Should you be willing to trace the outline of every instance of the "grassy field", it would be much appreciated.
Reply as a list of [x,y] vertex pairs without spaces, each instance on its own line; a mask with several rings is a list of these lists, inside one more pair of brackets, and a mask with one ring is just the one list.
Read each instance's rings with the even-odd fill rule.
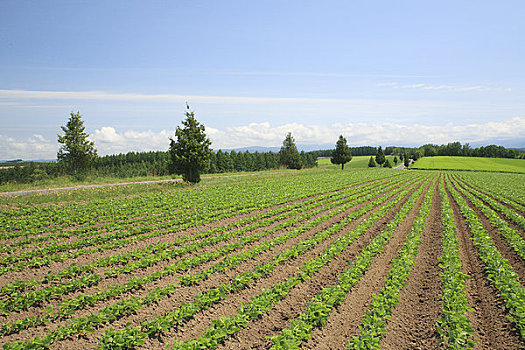
[[[353,156],[351,161],[345,165],[345,169],[351,169],[368,168],[368,163],[371,156]],[[335,169],[340,169],[340,165],[335,165],[331,163],[329,157],[324,159],[320,159],[318,162],[320,168]],[[386,156],[387,159],[389,159],[392,166],[396,166],[393,161],[394,157],[392,156]],[[401,163],[399,160],[397,165],[400,165]]]
[[472,157],[436,156],[438,157],[425,157],[420,159],[413,164],[410,168],[417,169],[457,170],[484,171],[498,172],[502,172],[525,173],[525,160],[519,159],[488,158]]

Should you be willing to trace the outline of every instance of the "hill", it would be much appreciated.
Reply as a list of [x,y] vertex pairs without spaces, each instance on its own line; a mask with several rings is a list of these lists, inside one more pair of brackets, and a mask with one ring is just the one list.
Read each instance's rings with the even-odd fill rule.
[[410,167],[414,169],[456,170],[485,171],[494,172],[502,172],[525,173],[525,160],[521,159],[493,158],[469,157],[447,156],[437,156],[435,157],[425,157],[418,160]]

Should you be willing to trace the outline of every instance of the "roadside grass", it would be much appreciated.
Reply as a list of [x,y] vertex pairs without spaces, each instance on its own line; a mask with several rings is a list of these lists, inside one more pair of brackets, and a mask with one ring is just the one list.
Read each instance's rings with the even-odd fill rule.
[[477,171],[500,172],[525,173],[525,160],[521,159],[491,158],[473,157],[445,156],[438,156],[434,157],[422,157],[409,167],[413,169],[440,170],[462,170]]

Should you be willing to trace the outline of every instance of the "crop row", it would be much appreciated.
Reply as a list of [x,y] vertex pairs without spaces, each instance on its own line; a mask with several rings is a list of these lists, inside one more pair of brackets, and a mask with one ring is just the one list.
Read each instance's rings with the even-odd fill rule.
[[[118,318],[135,311],[139,309],[142,305],[146,305],[174,292],[178,284],[173,284],[165,288],[155,289],[149,292],[147,297],[134,297],[107,307],[99,313],[90,315],[91,316],[71,320],[66,326],[61,326],[55,331],[49,334],[42,339],[35,339],[31,342],[24,344],[15,343],[11,344],[14,348],[21,348],[43,342],[48,344],[56,340],[64,339],[73,334],[89,330],[101,323]],[[368,210],[372,209],[369,206]]]
[[473,235],[473,244],[478,247],[479,255],[484,264],[488,279],[494,284],[505,303],[505,307],[511,315],[510,319],[515,323],[523,338],[525,338],[525,289],[518,280],[518,276],[507,261],[496,248],[488,232],[484,229],[481,221],[478,217],[473,209],[471,209],[465,199],[453,187],[450,180],[447,181],[447,189],[452,196],[459,207],[462,215],[465,219],[469,228]]
[[[252,297],[251,301],[239,308],[236,315],[229,317],[214,320],[212,325],[200,337],[183,342],[176,341],[173,345],[173,349],[196,349],[215,348],[222,342],[248,325],[249,321],[259,318],[276,305],[276,303],[285,298],[293,288],[300,284],[329,263],[334,257],[338,255],[358,237],[362,234],[376,222],[385,216],[394,206],[395,202],[389,202],[380,207],[373,213],[369,219],[362,222],[353,230],[341,237],[335,241],[319,255],[309,260],[294,274],[283,282],[275,284],[272,288],[263,291],[262,293]],[[102,348],[108,348],[103,345]]]
[[506,239],[509,244],[521,258],[525,259],[525,241],[517,230],[509,226],[509,224],[504,220],[493,210],[487,206],[470,192],[466,190],[453,180],[452,182],[458,191],[464,195],[469,201],[487,217],[492,226],[496,227],[499,233]]
[[479,173],[462,173],[457,175],[470,186],[491,196],[500,201],[521,211],[525,211],[525,196],[524,198],[525,189],[523,183],[522,175],[516,174],[501,174]]
[[[152,255],[118,268],[107,271],[103,274],[93,274],[57,285],[48,286],[42,289],[23,294],[13,293],[4,301],[0,301],[0,310],[6,312],[25,308],[45,301],[52,297],[56,297],[79,289],[84,287],[96,285],[106,276],[115,276],[122,273],[130,273],[139,268],[145,268],[163,260],[168,260],[199,249],[209,245],[213,245],[233,237],[241,237],[238,241],[231,243],[207,253],[201,254],[195,257],[182,259],[166,267],[162,270],[140,278],[134,278],[123,286],[114,286],[90,296],[83,295],[73,300],[66,300],[61,303],[60,308],[61,312],[55,314],[55,318],[69,314],[72,310],[85,306],[88,300],[92,303],[102,300],[101,295],[105,299],[139,287],[146,283],[180,271],[184,271],[201,263],[217,258],[243,246],[256,241],[272,233],[297,224],[323,211],[329,210],[348,201],[347,194],[346,191],[337,194],[335,201],[332,193],[322,201],[316,198],[300,203],[292,204],[293,210],[264,220],[257,221],[253,224],[196,242],[170,250],[163,249]],[[246,236],[245,234],[258,228],[266,226],[291,216],[293,217],[273,228],[265,230],[253,236]],[[363,187],[351,192],[363,193]],[[307,211],[300,216],[294,217],[293,216],[303,211]],[[183,281],[190,280],[187,276]],[[317,207],[313,212],[308,211]],[[190,238],[195,236],[184,236]]]
[[349,268],[342,272],[338,278],[338,283],[332,286],[325,287],[319,294],[315,296],[308,302],[307,309],[294,319],[290,321],[290,326],[282,330],[281,334],[271,337],[273,344],[272,349],[299,349],[302,342],[310,338],[311,331],[317,327],[322,327],[335,307],[342,303],[350,289],[363,277],[373,261],[375,257],[384,247],[399,225],[407,216],[424,190],[422,185],[419,190],[414,192],[389,223],[384,231],[373,239],[369,245],[364,248],[361,254],[357,257],[355,261],[351,262]]
[[[205,196],[209,200],[198,215],[193,211],[187,211],[179,212],[174,219],[161,223],[138,227],[134,227],[127,230],[122,229],[108,233],[104,236],[99,236],[84,240],[84,239],[69,243],[55,244],[35,250],[0,258],[0,265],[5,265],[0,268],[0,273],[21,269],[25,267],[36,267],[49,264],[49,262],[75,258],[82,255],[119,247],[134,242],[162,235],[173,230],[174,225],[179,225],[179,230],[204,224],[235,215],[252,212],[254,210],[264,208],[269,205],[267,196],[261,196],[257,193],[257,200],[251,199],[248,206],[245,197],[239,194],[225,206],[225,198],[217,196]],[[307,189],[295,189],[294,192],[307,191]],[[272,198],[270,204],[275,204],[279,202]],[[99,245],[90,249],[81,248]],[[222,206],[222,211],[215,207]],[[58,254],[66,250],[68,253]]]
[[[242,221],[250,221],[255,223],[215,236],[208,237],[204,240],[173,249],[166,249],[175,242],[162,245],[162,249],[153,254],[134,262],[129,262],[125,266],[107,271],[102,274],[93,274],[57,285],[51,285],[36,291],[20,294],[20,284],[16,284],[19,289],[8,294],[6,300],[0,301],[0,310],[6,312],[25,308],[45,301],[49,298],[58,296],[84,287],[96,285],[106,276],[114,276],[124,273],[130,273],[139,268],[145,268],[163,260],[171,259],[207,246],[216,244],[233,237],[241,237],[237,242],[231,243],[223,247],[190,259],[182,259],[160,271],[156,273],[156,279],[168,274],[186,270],[190,267],[209,260],[214,259],[270,234],[294,225],[323,211],[329,210],[351,199],[350,195],[364,196],[375,190],[372,184],[336,193],[332,193],[319,198],[311,198],[306,201],[275,209],[276,212],[286,212],[260,221],[262,216],[268,216],[270,211]],[[266,226],[280,220],[296,215],[303,211],[307,211],[300,216],[288,220],[269,230],[264,231],[254,236],[245,236],[245,234],[258,228]],[[241,226],[239,222],[206,231],[222,231],[226,228],[233,228]],[[189,240],[200,235],[183,236]],[[382,190],[387,191],[397,183],[387,187]],[[317,207],[321,208],[310,213],[308,211]],[[361,200],[366,201],[371,196],[367,196]],[[151,276],[144,276],[145,281]],[[123,290],[129,290],[129,286]],[[62,303],[62,307],[68,303]]]
[[336,174],[326,176],[327,181],[319,182],[314,174],[305,175],[293,181],[281,181],[281,177],[270,177],[246,182],[243,186],[220,185],[205,189],[199,188],[189,191],[180,191],[142,195],[129,198],[114,198],[103,200],[91,201],[87,203],[69,203],[58,205],[26,207],[12,210],[7,210],[0,212],[0,231],[7,231],[0,234],[0,239],[37,235],[49,231],[60,231],[67,227],[81,225],[93,226],[105,220],[109,222],[139,216],[151,216],[160,212],[173,212],[175,203],[177,208],[184,210],[213,211],[228,208],[230,204],[243,203],[244,207],[260,207],[266,203],[282,203],[308,196],[339,189],[361,183],[387,177],[387,173],[356,172],[353,177],[347,177]]
[[387,274],[384,287],[378,294],[374,294],[372,302],[362,318],[360,334],[352,339],[348,345],[348,349],[378,349],[382,338],[382,334],[386,333],[385,323],[389,320],[392,313],[392,309],[396,306],[399,300],[401,288],[407,284],[407,280],[418,255],[418,248],[421,241],[421,235],[425,226],[426,221],[432,205],[432,201],[434,190],[432,181],[431,188],[425,196],[418,215],[414,221],[405,243],[399,251],[397,256],[391,263],[392,267]]
[[439,190],[441,202],[441,216],[443,228],[442,233],[442,246],[443,252],[440,258],[442,292],[441,297],[443,309],[442,314],[437,323],[438,328],[443,344],[446,349],[468,349],[472,348],[474,344],[471,336],[474,331],[470,325],[467,316],[467,312],[471,310],[468,305],[465,288],[468,276],[461,272],[462,266],[462,262],[459,253],[459,246],[454,218],[454,214],[447,194],[444,188],[444,180],[440,181]]
[[[525,230],[525,218],[514,210],[502,204],[496,200],[482,192],[471,187],[467,185],[457,177],[453,177],[456,184],[460,184],[465,190],[471,193],[492,207],[496,211],[503,214],[506,217],[520,227]],[[494,215],[489,214],[491,218]],[[485,216],[486,215],[484,211]]]

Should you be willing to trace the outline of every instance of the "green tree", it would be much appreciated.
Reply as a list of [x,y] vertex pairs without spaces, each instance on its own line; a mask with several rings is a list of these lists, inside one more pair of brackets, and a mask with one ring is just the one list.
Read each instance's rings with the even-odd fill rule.
[[386,159],[383,165],[383,167],[388,168],[392,168],[392,166],[389,160],[390,159]]
[[280,164],[290,169],[301,169],[303,165],[301,157],[299,153],[295,144],[295,140],[290,132],[286,136],[280,151],[279,153],[280,157]]
[[351,161],[352,157],[350,149],[347,145],[347,140],[341,135],[340,134],[338,141],[336,142],[336,146],[334,151],[332,152],[331,163],[334,164],[341,164],[341,169],[344,170],[344,166],[347,162]]
[[404,158],[404,165],[407,169],[408,168],[410,164],[410,160],[409,158],[405,153]]
[[208,168],[210,164],[211,150],[210,148],[211,142],[205,133],[205,127],[196,120],[194,113],[187,104],[187,109],[185,113],[186,119],[182,122],[183,127],[177,127],[175,133],[177,140],[170,138],[170,173],[181,174],[184,181],[197,184],[200,180],[200,174]]
[[372,155],[369,160],[368,167],[376,167],[377,165]]
[[85,132],[85,128],[79,112],[71,114],[66,126],[61,126],[64,133],[64,136],[58,135],[58,143],[61,145],[57,154],[57,160],[64,163],[68,172],[78,178],[84,175],[86,171],[97,157],[97,152],[94,146],[94,142],[88,140],[89,135]]
[[385,156],[381,147],[380,145],[379,147],[376,154],[375,160],[377,164],[382,165],[385,161]]
[[398,162],[398,160],[397,155],[396,157],[395,155],[393,161],[396,166]]

